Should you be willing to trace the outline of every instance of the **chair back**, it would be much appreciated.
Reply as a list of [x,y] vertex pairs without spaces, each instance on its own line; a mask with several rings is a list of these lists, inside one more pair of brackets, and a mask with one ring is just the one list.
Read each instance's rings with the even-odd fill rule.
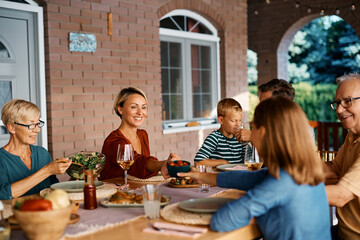
[[309,121],[309,125],[314,129],[316,138],[317,147],[318,151],[338,151],[343,143],[347,134],[348,130],[347,130],[341,126],[343,125],[339,122],[327,122]]
[[323,162],[328,162],[333,161],[337,153],[337,151],[328,151],[324,150],[326,151],[318,151],[318,153],[320,157]]

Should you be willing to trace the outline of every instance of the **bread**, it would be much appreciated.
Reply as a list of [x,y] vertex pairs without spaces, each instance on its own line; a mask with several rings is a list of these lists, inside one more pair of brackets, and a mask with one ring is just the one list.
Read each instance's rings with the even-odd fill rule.
[[187,127],[199,126],[201,124],[199,122],[195,121],[194,122],[190,122],[186,124],[186,128]]

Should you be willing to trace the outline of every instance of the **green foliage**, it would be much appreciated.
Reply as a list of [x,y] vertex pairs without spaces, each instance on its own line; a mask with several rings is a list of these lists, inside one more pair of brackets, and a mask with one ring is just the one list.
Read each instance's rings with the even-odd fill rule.
[[[295,98],[295,102],[301,106],[309,120],[319,121],[334,122],[338,121],[337,120],[336,112],[331,109],[330,104],[333,100],[336,89],[336,84],[321,84],[313,85],[303,82],[296,84],[292,84],[296,91]],[[253,117],[255,107],[258,103],[257,92],[257,86],[249,86],[250,98],[250,103],[249,120],[251,121]]]
[[332,122],[337,122],[337,117],[335,111],[331,110],[330,104],[333,100],[336,89],[336,84],[322,84],[312,85],[308,83],[303,82],[292,85],[295,89],[296,94],[295,95],[295,100],[302,108],[306,114],[309,120],[323,121]]
[[248,70],[247,75],[248,73],[248,81],[249,85],[256,85],[257,81],[257,77],[258,73],[257,68],[257,54],[251,50],[249,48],[247,51],[247,56]]
[[347,73],[358,72],[360,69],[360,45],[359,40],[353,28],[341,18],[333,16],[318,18],[305,25],[295,36],[289,48],[289,82],[296,83],[303,81],[314,83],[334,83],[336,78]]

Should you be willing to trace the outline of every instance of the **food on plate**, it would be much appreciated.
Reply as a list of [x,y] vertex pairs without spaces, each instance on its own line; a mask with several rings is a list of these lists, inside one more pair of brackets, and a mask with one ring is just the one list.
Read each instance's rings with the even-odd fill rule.
[[45,199],[51,201],[53,209],[60,209],[68,207],[70,204],[70,200],[66,191],[62,189],[55,189],[47,195],[46,194]]
[[170,184],[175,185],[193,185],[198,183],[192,178],[190,177],[175,177],[177,178],[173,178],[170,180]]
[[[114,194],[110,197],[109,202],[119,204],[142,204],[143,202],[143,196],[135,193],[124,192],[122,191],[118,191],[118,192]],[[163,196],[161,196],[161,202],[165,202],[168,200]]]
[[50,200],[42,199],[28,199],[24,201],[20,207],[20,210],[23,211],[45,211],[52,210],[52,202],[48,201]]

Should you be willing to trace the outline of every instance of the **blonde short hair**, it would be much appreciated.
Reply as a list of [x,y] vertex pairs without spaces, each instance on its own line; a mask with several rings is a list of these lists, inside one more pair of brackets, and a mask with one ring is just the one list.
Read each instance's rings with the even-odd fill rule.
[[116,114],[121,118],[122,118],[122,115],[118,112],[117,108],[118,106],[123,107],[124,105],[124,104],[131,94],[138,94],[144,97],[144,98],[147,102],[147,98],[145,94],[141,89],[134,87],[129,87],[121,90],[117,96],[114,102],[113,108]]
[[257,129],[262,126],[266,129],[261,150],[261,156],[264,161],[264,165],[267,166],[269,173],[274,177],[279,178],[279,172],[282,167],[294,180],[298,184],[305,184],[316,185],[325,180],[321,161],[317,153],[310,135],[308,121],[303,111],[300,106],[288,98],[283,96],[274,96],[260,103],[255,110],[253,123]]
[[10,123],[25,121],[30,118],[40,116],[40,111],[38,107],[34,104],[31,102],[25,100],[19,99],[15,99],[8,101],[3,107],[1,113],[1,119],[3,122],[5,126]]
[[217,113],[218,117],[220,116],[225,117],[226,113],[232,110],[238,112],[242,112],[242,108],[239,102],[232,98],[224,98],[218,102],[217,109]]

